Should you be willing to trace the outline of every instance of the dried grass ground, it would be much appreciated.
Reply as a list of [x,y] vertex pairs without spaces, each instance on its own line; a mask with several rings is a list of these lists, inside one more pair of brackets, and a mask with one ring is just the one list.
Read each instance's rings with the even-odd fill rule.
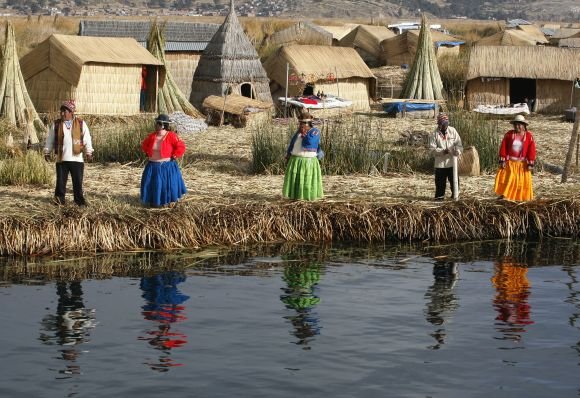
[[[182,202],[189,203],[219,205],[286,202],[281,198],[282,175],[251,175],[247,172],[251,157],[250,141],[251,129],[235,129],[227,126],[221,128],[211,127],[205,132],[183,136],[189,151],[197,160],[193,165],[183,168],[184,178],[189,192]],[[324,176],[325,202],[335,202],[428,203],[431,207],[434,188],[434,183],[432,174],[404,174]],[[112,164],[86,164],[85,175],[85,193],[92,206],[103,209],[119,210],[126,206],[139,207],[139,187],[142,168],[134,165]],[[563,166],[572,130],[572,123],[563,122],[559,117],[531,116],[530,128],[536,138],[539,156],[543,161],[555,165]],[[53,207],[50,203],[53,193],[53,185],[41,187],[0,187],[0,206],[4,214],[41,213]],[[545,172],[537,172],[534,177],[534,188],[537,199],[574,198],[580,191],[580,181],[574,167],[566,185],[560,183],[561,176]],[[472,177],[460,178],[461,199],[493,199],[494,174]],[[431,131],[435,125],[433,119],[380,119],[383,133],[397,141],[400,132],[420,130]],[[508,119],[501,122],[506,131],[510,126]]]

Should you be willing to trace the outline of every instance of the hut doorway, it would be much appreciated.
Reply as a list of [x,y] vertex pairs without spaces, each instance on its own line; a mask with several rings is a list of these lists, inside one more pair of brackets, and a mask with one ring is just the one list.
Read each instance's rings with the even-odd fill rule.
[[241,83],[240,90],[241,96],[243,96],[252,99],[256,99],[256,97],[254,93],[253,87],[251,83],[243,83],[242,85]]
[[302,95],[305,96],[309,96],[314,95],[314,85],[310,83],[307,83],[304,88]]
[[157,87],[158,83],[158,71],[156,67],[157,66],[143,65],[141,72],[141,81],[140,104],[140,112],[156,112]]
[[510,81],[510,103],[528,103],[531,112],[536,98],[536,79],[512,78]]

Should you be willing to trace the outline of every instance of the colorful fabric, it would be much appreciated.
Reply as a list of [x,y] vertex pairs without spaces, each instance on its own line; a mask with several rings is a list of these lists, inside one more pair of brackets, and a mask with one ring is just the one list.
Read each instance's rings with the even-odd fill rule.
[[[182,156],[185,152],[186,148],[185,144],[179,137],[176,133],[172,131],[168,131],[166,135],[161,143],[160,150],[160,158],[169,158],[173,157],[177,158]],[[153,150],[156,140],[157,132],[152,132],[146,137],[142,143],[142,150],[146,153],[148,157],[153,157]]]
[[165,162],[148,162],[143,172],[141,182],[141,201],[145,204],[152,206],[162,206],[179,200],[187,191],[182,175],[177,162],[173,161],[167,161]]
[[[533,165],[536,159],[536,145],[531,131],[526,131],[522,139],[522,146],[519,157],[525,160],[528,164]],[[508,159],[512,151],[512,146],[517,136],[517,132],[514,130],[510,130],[505,134],[500,146],[499,155],[499,160],[504,161]]]
[[71,111],[73,113],[76,111],[76,107],[75,100],[71,100],[73,99],[65,101],[61,104],[61,107],[64,107]]
[[532,175],[525,161],[518,161],[508,160],[505,167],[498,170],[495,180],[495,187],[494,187],[496,194],[501,195],[506,199],[517,201],[533,200]]
[[285,174],[283,190],[283,196],[290,199],[299,200],[316,200],[323,197],[322,179],[320,165],[317,158],[307,158],[295,156],[291,156],[288,162]]
[[[320,147],[320,138],[321,140],[320,131],[315,127],[311,127],[304,136],[301,137],[301,144],[302,150],[306,151],[315,152],[319,151]],[[298,130],[293,136],[287,148],[287,156],[290,156],[292,154],[296,141],[300,135],[300,130]]]

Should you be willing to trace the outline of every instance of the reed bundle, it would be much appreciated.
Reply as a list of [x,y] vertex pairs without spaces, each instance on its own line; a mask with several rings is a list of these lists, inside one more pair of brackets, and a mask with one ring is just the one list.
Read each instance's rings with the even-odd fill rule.
[[102,252],[147,249],[165,250],[217,245],[234,245],[263,242],[288,241],[347,241],[370,242],[403,241],[449,241],[548,236],[561,236],[576,237],[580,235],[580,201],[573,199],[540,200],[523,203],[489,200],[484,201],[468,200],[440,205],[413,203],[388,204],[363,202],[314,202],[242,203],[231,205],[199,205],[183,204],[177,208],[160,210],[130,209],[122,213],[93,210],[89,212],[67,207],[52,214],[43,213],[29,216],[0,217],[0,255],[34,255],[73,252]]

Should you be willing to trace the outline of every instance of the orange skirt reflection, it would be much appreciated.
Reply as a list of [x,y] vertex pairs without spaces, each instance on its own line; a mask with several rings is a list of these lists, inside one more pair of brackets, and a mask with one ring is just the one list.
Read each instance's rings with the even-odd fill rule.
[[507,199],[517,201],[525,201],[533,199],[532,177],[531,171],[527,170],[527,165],[525,161],[514,161],[510,160],[507,163],[505,168],[500,168],[496,174],[494,190],[495,190],[496,194],[501,195]]
[[494,301],[494,306],[498,313],[496,319],[512,325],[526,325],[535,323],[530,318],[531,311],[528,299],[530,292],[530,284],[527,275],[528,268],[524,265],[508,260],[502,260],[495,266],[495,273],[491,280],[497,292]]

